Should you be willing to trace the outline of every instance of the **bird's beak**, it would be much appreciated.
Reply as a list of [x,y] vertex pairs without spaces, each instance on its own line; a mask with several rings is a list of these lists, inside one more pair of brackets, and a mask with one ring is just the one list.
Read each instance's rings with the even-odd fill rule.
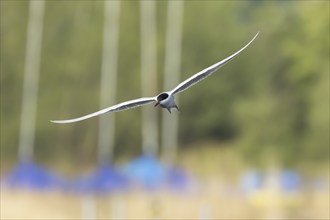
[[157,103],[153,106],[155,107],[159,105],[159,104],[158,100]]

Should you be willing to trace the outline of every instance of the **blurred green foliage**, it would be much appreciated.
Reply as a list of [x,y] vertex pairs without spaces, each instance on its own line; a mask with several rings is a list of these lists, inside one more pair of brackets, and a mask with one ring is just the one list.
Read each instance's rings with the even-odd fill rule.
[[[211,140],[220,142],[231,141],[249,162],[257,164],[264,160],[268,153],[274,154],[286,167],[302,163],[318,165],[329,161],[329,1],[189,1],[185,2],[182,46],[182,80],[237,51],[244,45],[260,30],[260,35],[249,48],[210,78],[180,95],[180,119],[179,136],[180,146],[188,148],[194,141]],[[35,147],[36,157],[46,160],[56,157],[77,162],[95,160],[97,147],[98,118],[79,123],[64,125],[56,125],[49,123],[49,119],[63,119],[77,117],[99,109],[100,75],[102,44],[104,1],[47,1],[44,22]],[[7,162],[16,159],[18,142],[22,96],[22,86],[29,2],[25,1],[1,1],[1,159]],[[129,100],[140,96],[140,48],[139,1],[123,1],[121,7],[118,76],[118,93],[117,102]],[[116,114],[116,155],[136,154],[140,152],[141,134],[141,108]],[[157,5],[158,85],[159,91],[171,89],[162,87],[166,25],[167,1],[158,1]]]

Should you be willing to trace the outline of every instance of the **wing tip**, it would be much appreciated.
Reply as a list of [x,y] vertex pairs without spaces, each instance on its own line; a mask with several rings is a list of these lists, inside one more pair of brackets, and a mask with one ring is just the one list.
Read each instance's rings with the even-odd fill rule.
[[258,31],[255,35],[253,39],[253,40],[259,35],[260,31],[259,29]]
[[51,123],[62,124],[66,123],[70,123],[70,121],[66,120],[50,120]]
[[254,36],[247,44],[247,45],[244,46],[239,52],[240,52],[246,48],[256,39],[260,32],[259,30]]
[[56,120],[49,120],[49,122],[54,123],[62,123],[60,121]]

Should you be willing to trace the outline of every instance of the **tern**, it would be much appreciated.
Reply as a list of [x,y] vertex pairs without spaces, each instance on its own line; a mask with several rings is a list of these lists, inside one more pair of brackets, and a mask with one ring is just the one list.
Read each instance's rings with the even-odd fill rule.
[[259,35],[259,31],[245,46],[235,53],[228,57],[199,72],[182,82],[173,89],[169,91],[160,93],[160,94],[154,97],[148,97],[140,98],[124,102],[104,109],[81,117],[67,120],[51,120],[51,122],[56,123],[71,123],[80,121],[104,114],[106,113],[123,111],[129,109],[152,103],[155,103],[154,107],[159,106],[167,109],[171,114],[171,109],[176,108],[179,112],[179,109],[175,101],[175,95],[185,90],[206,78],[212,74],[231,60],[250,45],[255,39]]

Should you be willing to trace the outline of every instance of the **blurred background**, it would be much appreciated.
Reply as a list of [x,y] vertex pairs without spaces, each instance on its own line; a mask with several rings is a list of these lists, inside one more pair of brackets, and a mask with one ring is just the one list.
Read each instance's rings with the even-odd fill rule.
[[[324,1],[1,1],[1,170],[1,219],[159,219],[329,219],[329,1]],[[201,70],[229,56],[244,46],[260,30],[259,36],[247,49],[209,78],[178,96],[180,112],[174,111],[170,115],[166,110],[149,106],[103,116],[72,124],[52,124],[48,120],[75,118],[121,102],[144,96],[152,96],[171,89],[180,82]]]

